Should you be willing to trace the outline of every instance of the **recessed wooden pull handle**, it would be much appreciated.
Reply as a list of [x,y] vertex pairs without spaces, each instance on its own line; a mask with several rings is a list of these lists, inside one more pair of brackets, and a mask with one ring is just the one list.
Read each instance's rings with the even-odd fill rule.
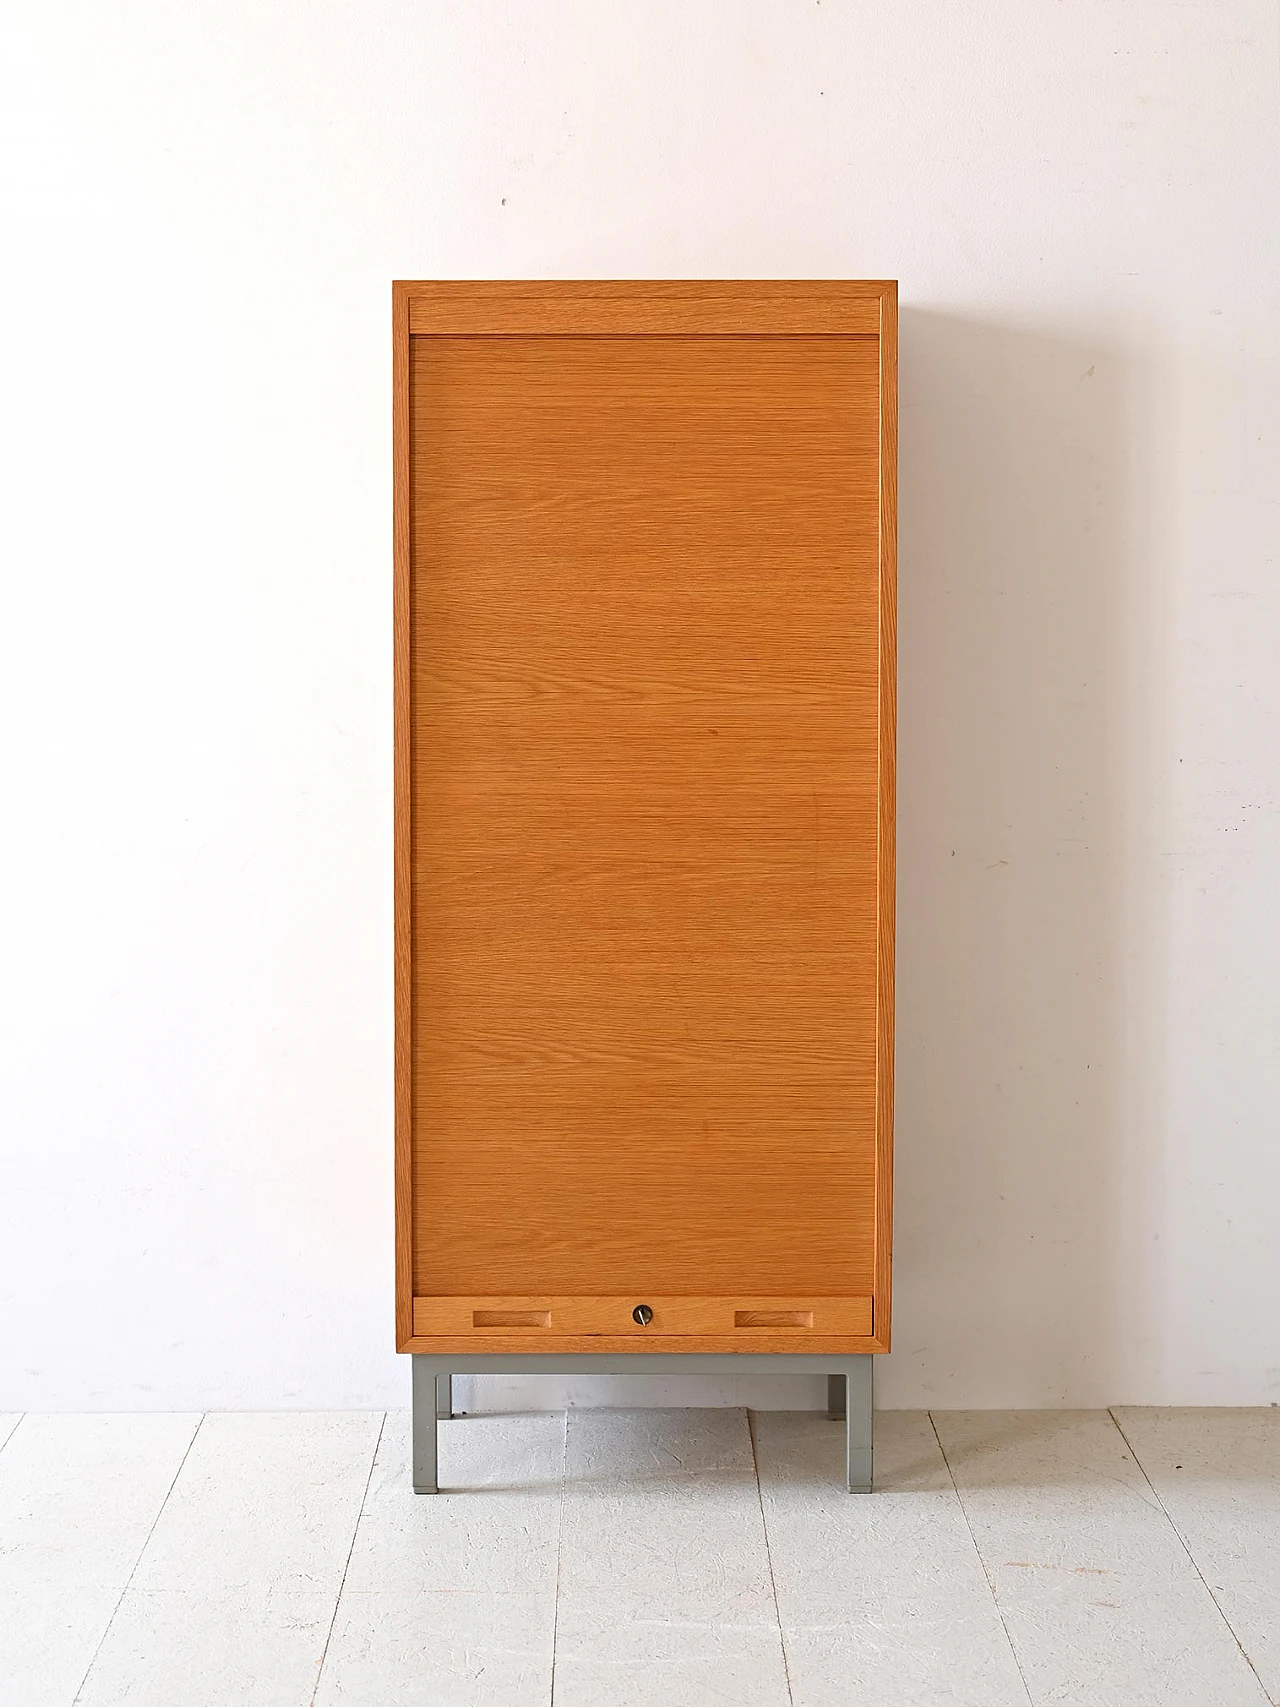
[[504,1354],[538,1350],[535,1340],[552,1351],[565,1351],[567,1340],[581,1338],[584,1344],[573,1349],[591,1350],[588,1340],[599,1343],[604,1351],[633,1350],[669,1350],[710,1341],[715,1352],[749,1351],[782,1352],[811,1344],[824,1352],[872,1334],[873,1300],[869,1295],[772,1295],[743,1291],[726,1295],[657,1294],[627,1295],[421,1295],[414,1299],[415,1336],[431,1340],[435,1353],[474,1334]]
[[757,1310],[735,1310],[734,1323],[735,1328],[797,1328],[808,1329],[813,1327],[813,1312],[809,1310]]
[[473,1310],[472,1323],[475,1328],[546,1328],[550,1326],[551,1314],[549,1310],[524,1309]]

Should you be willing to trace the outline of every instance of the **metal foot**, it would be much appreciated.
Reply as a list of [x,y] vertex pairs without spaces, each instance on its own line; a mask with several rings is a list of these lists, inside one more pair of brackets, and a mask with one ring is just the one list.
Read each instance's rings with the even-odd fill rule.
[[437,1421],[438,1401],[437,1377],[429,1359],[415,1354],[412,1358],[412,1464],[414,1493],[438,1493]]
[[850,1492],[871,1493],[873,1477],[873,1355],[863,1355],[850,1360],[845,1376],[846,1466],[847,1485]]
[[453,1378],[451,1374],[442,1373],[436,1375],[437,1399],[437,1418],[447,1420],[454,1416],[453,1403]]

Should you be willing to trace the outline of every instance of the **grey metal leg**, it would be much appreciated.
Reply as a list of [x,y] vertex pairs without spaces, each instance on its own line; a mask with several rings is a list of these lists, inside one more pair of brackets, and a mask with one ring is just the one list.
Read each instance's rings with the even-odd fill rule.
[[850,1360],[846,1376],[846,1456],[847,1484],[850,1492],[871,1493],[873,1477],[873,1355],[862,1355]]
[[412,1358],[412,1460],[414,1493],[438,1493],[437,1420],[437,1385],[436,1372],[429,1358],[415,1354]]
[[616,1375],[693,1373],[738,1375],[744,1372],[827,1375],[831,1415],[842,1415],[846,1423],[846,1482],[850,1491],[872,1491],[872,1356],[832,1357],[815,1353],[749,1353],[700,1354],[647,1352],[640,1355],[581,1353],[561,1355],[540,1354],[412,1355],[413,1416],[413,1482],[416,1493],[438,1492],[437,1418],[452,1411],[452,1374],[531,1374],[587,1372]]

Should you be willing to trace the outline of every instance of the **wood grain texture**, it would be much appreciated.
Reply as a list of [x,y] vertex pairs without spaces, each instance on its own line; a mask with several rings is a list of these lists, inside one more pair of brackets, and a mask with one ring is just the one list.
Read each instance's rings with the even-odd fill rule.
[[875,1214],[875,1333],[886,1352],[891,1342],[895,1039],[897,559],[897,284],[887,287],[881,297],[880,375],[879,620],[878,863],[879,912],[877,934],[877,1071]]
[[[802,309],[816,301],[878,301],[887,294],[896,294],[896,280],[809,279],[744,279],[618,280],[614,279],[496,280],[436,280],[398,281],[395,287],[414,301],[429,300],[465,308],[478,301],[493,302],[536,296],[545,301],[578,300],[641,302],[678,300],[694,306],[709,299],[731,299],[744,303],[762,300],[795,304]],[[706,330],[695,324],[694,332]]]
[[[397,418],[397,492],[407,491],[409,577],[397,601],[397,784],[407,727],[408,825],[397,815],[397,1159],[410,1150],[411,1185],[397,1171],[398,1339],[402,1349],[428,1349],[400,1306],[406,1274],[411,1317],[426,1297],[587,1300],[628,1295],[727,1300],[726,1334],[668,1335],[690,1351],[809,1343],[822,1326],[733,1328],[734,1310],[876,1297],[876,1346],[887,1327],[888,1090],[892,1053],[892,806],[891,568],[881,336],[781,336],[706,336],[612,337],[589,317],[604,301],[673,300],[688,313],[707,292],[795,309],[808,289],[884,313],[883,286],[732,286],[554,286],[592,336],[409,336],[408,419]],[[845,1324],[838,1349],[873,1349],[862,1317]],[[460,311],[472,286],[429,287],[437,307]],[[519,1329],[568,1350],[562,1304],[548,1329]],[[657,1340],[627,1320],[616,1337],[630,1350]],[[406,321],[424,286],[404,285],[396,296]],[[486,286],[473,300],[516,299],[517,286]],[[504,1329],[473,1330],[492,1351]]]
[[782,299],[703,298],[695,305],[678,299],[614,300],[569,297],[554,302],[531,296],[463,305],[413,298],[410,305],[410,330],[413,335],[664,335],[805,336],[827,334],[878,336],[880,320],[879,304],[874,300],[831,300],[802,305]]
[[[798,1345],[816,1333],[869,1335],[872,1327],[872,1298],[660,1296],[631,1294],[608,1296],[461,1297],[457,1296],[418,1297],[414,1301],[414,1331],[421,1335],[473,1335],[474,1331],[527,1331],[530,1346],[550,1333],[594,1335],[607,1334],[655,1338],[665,1335],[733,1334],[741,1349],[752,1349],[762,1330],[788,1331]],[[647,1326],[634,1321],[632,1312],[639,1303],[646,1303],[654,1313]]]
[[880,1353],[884,1348],[875,1335],[809,1332],[801,1336],[791,1329],[757,1330],[747,1336],[740,1330],[716,1334],[670,1334],[659,1336],[629,1334],[538,1334],[535,1347],[527,1330],[514,1329],[505,1333],[493,1329],[468,1335],[416,1334],[397,1347],[400,1352],[439,1355],[497,1355],[537,1353],[555,1355],[591,1352],[603,1354],[689,1353],[711,1354],[803,1352],[807,1354],[845,1356]]
[[411,449],[409,407],[409,296],[402,286],[393,286],[393,794],[394,806],[393,907],[394,1046],[395,1310],[397,1344],[403,1344],[413,1333],[413,1265],[412,1056],[413,1038],[411,972],[412,931],[410,712],[411,556]]
[[650,335],[880,335],[880,300],[888,285],[871,281],[707,281],[651,281],[642,285],[612,281],[487,281],[483,282],[425,281],[404,284],[412,334],[453,335],[503,334]]

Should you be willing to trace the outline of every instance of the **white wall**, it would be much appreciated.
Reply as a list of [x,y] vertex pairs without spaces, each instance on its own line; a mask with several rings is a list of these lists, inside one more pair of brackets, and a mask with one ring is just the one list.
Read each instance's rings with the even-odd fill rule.
[[389,280],[395,276],[898,276],[902,282],[901,804],[897,1349],[882,1370],[881,1401],[895,1406],[1280,1400],[1280,819],[1277,21],[1270,0],[975,0],[963,6],[859,0],[364,0],[14,0],[0,53],[4,344],[2,976],[0,980],[0,1407],[400,1404],[408,1373],[391,1351]]

